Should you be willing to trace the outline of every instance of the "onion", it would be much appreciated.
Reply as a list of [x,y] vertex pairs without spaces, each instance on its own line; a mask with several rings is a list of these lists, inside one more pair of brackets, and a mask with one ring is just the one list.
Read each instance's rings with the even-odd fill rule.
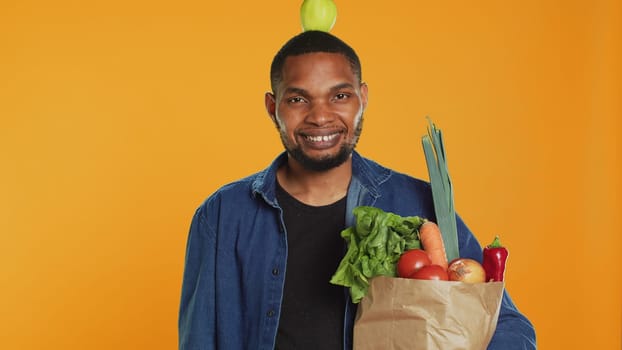
[[480,283],[485,281],[485,271],[482,266],[479,262],[473,259],[467,258],[459,258],[453,260],[448,267],[448,276],[450,281],[459,281],[467,283]]

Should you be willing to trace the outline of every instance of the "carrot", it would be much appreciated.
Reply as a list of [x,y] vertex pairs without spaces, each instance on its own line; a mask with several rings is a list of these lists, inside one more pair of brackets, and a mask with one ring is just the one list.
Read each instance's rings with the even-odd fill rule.
[[446,269],[447,269],[448,265],[444,244],[440,229],[437,224],[431,221],[425,221],[419,229],[420,240],[423,248],[428,254],[433,265],[434,264],[439,265]]

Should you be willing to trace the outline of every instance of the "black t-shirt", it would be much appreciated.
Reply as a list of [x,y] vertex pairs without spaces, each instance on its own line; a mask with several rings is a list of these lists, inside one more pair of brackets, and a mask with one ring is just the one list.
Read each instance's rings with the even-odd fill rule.
[[345,241],[339,234],[345,227],[345,217],[346,199],[344,198],[332,204],[324,206],[309,206],[297,200],[277,185],[277,199],[283,210],[284,221],[287,232],[288,254],[283,298],[275,348],[277,350],[319,350],[343,349],[343,332],[345,305],[346,300],[343,287],[330,284],[330,279],[336,270],[344,253]]

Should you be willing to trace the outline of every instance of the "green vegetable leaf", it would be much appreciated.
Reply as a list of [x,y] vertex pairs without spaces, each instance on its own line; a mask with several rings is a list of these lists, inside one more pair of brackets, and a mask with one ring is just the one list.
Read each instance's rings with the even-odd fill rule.
[[362,297],[366,295],[370,279],[380,275],[392,277],[396,277],[396,264],[403,252],[408,249],[420,248],[419,229],[425,219],[415,216],[403,217],[396,214],[384,211],[378,208],[367,206],[362,206],[354,208],[355,225],[344,230],[341,234],[348,244],[348,250],[330,281],[332,284],[350,287],[350,294],[353,302],[358,303]]

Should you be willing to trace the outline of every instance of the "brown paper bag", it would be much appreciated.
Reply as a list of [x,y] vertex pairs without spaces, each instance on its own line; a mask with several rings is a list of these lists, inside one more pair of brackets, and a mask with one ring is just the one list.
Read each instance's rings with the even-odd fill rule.
[[407,279],[379,276],[371,279],[368,294],[359,302],[354,328],[354,350],[470,350],[485,350],[492,337],[496,327],[504,286],[503,282],[495,282],[471,284],[459,282]]

